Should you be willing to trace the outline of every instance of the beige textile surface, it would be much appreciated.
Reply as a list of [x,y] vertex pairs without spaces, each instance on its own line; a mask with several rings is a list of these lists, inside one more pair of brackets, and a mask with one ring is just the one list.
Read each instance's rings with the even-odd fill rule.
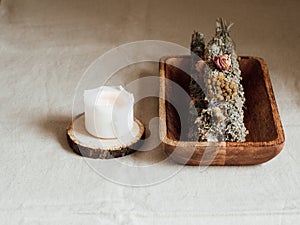
[[[236,0],[222,1],[149,1],[127,0],[123,1],[69,0],[2,0],[0,7],[0,98],[1,106],[0,115],[1,121],[0,192],[0,224],[174,224],[300,224],[300,79],[300,42],[300,1],[267,0],[241,1]],[[135,188],[115,184],[101,177],[90,168],[84,159],[72,153],[68,147],[65,136],[65,129],[71,118],[73,98],[76,86],[85,70],[96,58],[112,48],[128,42],[148,39],[169,41],[188,47],[191,33],[195,28],[209,36],[213,35],[215,19],[220,16],[236,23],[232,32],[239,55],[248,55],[259,56],[265,59],[269,68],[275,94],[286,136],[286,144],[283,151],[274,159],[262,165],[245,167],[212,167],[202,171],[195,167],[185,167],[173,177],[162,183],[146,187]],[[136,153],[132,160],[143,160],[147,163],[158,161],[164,157],[158,146],[156,151]],[[137,111],[138,117],[146,123],[151,115],[157,115],[157,100],[150,99],[147,103],[148,108],[141,113]],[[167,164],[162,166],[162,170],[177,165]],[[158,75],[158,71],[154,71],[152,75]]]

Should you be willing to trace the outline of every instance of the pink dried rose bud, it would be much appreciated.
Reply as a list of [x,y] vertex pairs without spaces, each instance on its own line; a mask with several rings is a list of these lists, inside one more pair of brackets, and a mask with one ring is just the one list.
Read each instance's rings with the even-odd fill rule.
[[198,72],[203,72],[203,70],[205,66],[205,61],[201,59],[196,63],[195,68]]
[[198,101],[194,98],[192,98],[190,102],[190,108],[194,106],[197,102]]
[[195,68],[198,73],[197,74],[199,80],[202,80],[203,78],[203,76],[205,72],[206,63],[205,61],[201,59],[202,60],[200,60],[196,63]]
[[227,54],[223,54],[225,55],[215,57],[214,60],[215,63],[218,68],[222,70],[227,70],[231,69],[232,66],[231,61],[231,56]]

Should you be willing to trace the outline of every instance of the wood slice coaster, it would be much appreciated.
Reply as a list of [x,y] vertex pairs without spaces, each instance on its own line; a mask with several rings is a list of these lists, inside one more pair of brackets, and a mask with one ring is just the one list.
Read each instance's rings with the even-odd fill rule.
[[125,136],[120,139],[106,139],[98,138],[90,134],[86,131],[85,126],[84,114],[79,114],[67,128],[67,138],[69,145],[73,150],[76,153],[82,156],[92,158],[98,158],[105,159],[121,157],[135,152],[139,147],[143,143],[139,140],[144,139],[145,131],[143,124],[139,120],[135,118],[134,121],[134,125],[132,130],[129,134]]

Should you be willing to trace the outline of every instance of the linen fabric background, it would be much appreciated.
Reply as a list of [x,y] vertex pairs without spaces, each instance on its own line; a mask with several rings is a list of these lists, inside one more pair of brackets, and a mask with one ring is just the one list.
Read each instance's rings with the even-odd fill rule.
[[[300,218],[300,137],[300,56],[300,25],[300,1],[266,0],[240,1],[236,0],[194,1],[150,1],[126,0],[122,1],[70,0],[2,0],[0,4],[0,94],[1,142],[0,171],[0,224],[137,224],[274,224],[299,224]],[[72,118],[72,106],[77,84],[88,66],[99,56],[118,45],[134,41],[149,39],[173,42],[188,48],[193,30],[198,30],[206,34],[207,40],[214,34],[215,19],[220,16],[235,23],[232,29],[232,38],[236,41],[238,55],[258,56],[264,58],[268,66],[286,137],[286,143],[282,152],[274,159],[262,165],[245,167],[211,167],[201,172],[198,167],[185,167],[173,177],[162,183],[146,187],[135,188],[115,184],[101,177],[90,168],[84,159],[73,153],[68,147],[65,136],[65,128]],[[158,146],[154,151],[137,153],[129,157],[132,161],[140,161],[145,164],[160,161],[165,157]],[[158,114],[157,99],[149,99],[140,104],[147,105],[147,110],[142,111],[137,108],[136,114],[147,126],[150,118]],[[148,74],[158,76],[158,70],[148,70]],[[162,171],[177,164],[163,164]]]

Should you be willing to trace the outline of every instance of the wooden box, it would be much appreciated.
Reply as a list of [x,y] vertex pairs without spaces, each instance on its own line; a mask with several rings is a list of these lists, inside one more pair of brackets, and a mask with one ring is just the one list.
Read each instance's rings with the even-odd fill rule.
[[[178,85],[187,92],[189,89],[190,77],[187,73],[191,67],[191,56],[163,57],[160,62],[160,74],[161,78],[160,91],[160,134],[163,144],[163,151],[175,161],[182,164],[193,165],[253,165],[263,163],[275,157],[282,149],[284,145],[285,138],[272,87],[267,67],[263,59],[256,57],[241,57],[239,61],[243,79],[242,82],[245,92],[246,102],[245,101],[244,120],[245,125],[249,131],[245,142],[192,142],[188,141],[185,134],[188,132],[186,127],[182,129],[182,124],[187,124],[189,115],[188,111],[190,98],[185,96],[179,95],[176,90]],[[187,109],[184,115],[179,117],[178,113],[172,103],[172,99],[177,99],[183,107]]]

